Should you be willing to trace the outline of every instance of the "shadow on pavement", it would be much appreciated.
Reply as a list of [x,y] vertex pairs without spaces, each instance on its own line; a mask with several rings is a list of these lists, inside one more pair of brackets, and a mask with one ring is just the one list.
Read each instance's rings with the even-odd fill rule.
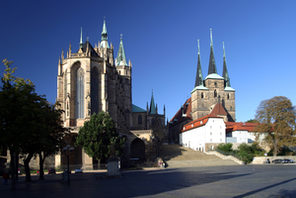
[[17,196],[26,197],[40,197],[44,198],[49,197],[125,197],[148,196],[189,187],[237,177],[242,177],[251,174],[237,174],[233,172],[227,172],[213,173],[202,171],[194,171],[190,169],[164,169],[162,170],[123,172],[121,177],[113,178],[106,177],[104,173],[87,173],[76,175],[71,175],[71,182],[70,186],[60,181],[62,180],[60,175],[51,176],[47,177],[45,181],[39,182],[26,183],[24,182],[17,185],[16,191],[10,192],[9,188],[5,190],[1,190],[3,197]]
[[[271,185],[258,189],[254,190],[244,194],[233,197],[235,198],[241,198],[249,196],[259,192],[262,191],[272,188],[276,186],[280,185],[296,180],[296,178],[292,178],[292,179],[287,180],[277,183]],[[281,191],[280,197],[282,197],[282,194],[284,198],[288,197],[289,198],[289,196],[285,196],[292,193],[293,194],[295,195],[291,197],[296,197],[296,190],[294,191],[287,191],[283,190],[285,191]],[[275,195],[275,197],[277,197],[280,195]]]

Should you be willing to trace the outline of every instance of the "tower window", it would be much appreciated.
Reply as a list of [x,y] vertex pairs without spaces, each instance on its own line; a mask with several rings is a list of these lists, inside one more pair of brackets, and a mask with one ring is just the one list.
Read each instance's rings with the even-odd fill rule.
[[218,91],[214,90],[214,98],[218,97],[217,96],[217,92]]
[[121,75],[121,71],[119,71],[119,75]]
[[232,110],[232,106],[230,106],[230,110]]
[[201,98],[204,98],[204,95],[202,91],[201,96]]
[[227,97],[227,99],[230,99],[230,96],[228,92]]
[[214,83],[214,84],[217,89],[217,82]]

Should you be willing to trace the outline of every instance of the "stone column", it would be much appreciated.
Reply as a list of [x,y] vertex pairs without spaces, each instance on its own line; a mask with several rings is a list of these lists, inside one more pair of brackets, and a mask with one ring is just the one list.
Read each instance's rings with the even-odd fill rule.
[[82,149],[82,169],[87,170],[89,170],[93,169],[93,162],[92,158],[87,155],[84,151],[84,149]]
[[59,153],[55,155],[55,168],[60,167],[61,167],[61,153]]

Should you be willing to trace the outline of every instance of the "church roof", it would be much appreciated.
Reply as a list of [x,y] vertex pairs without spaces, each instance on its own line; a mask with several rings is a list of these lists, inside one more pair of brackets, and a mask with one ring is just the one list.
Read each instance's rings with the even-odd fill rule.
[[220,75],[216,73],[211,73],[213,74],[209,74],[205,79],[224,79],[224,78],[220,76]]
[[181,122],[185,120],[192,119],[191,114],[191,98],[188,98],[185,102],[181,107],[170,121],[171,122],[175,122],[173,121],[180,122]]
[[157,114],[157,112],[154,100],[153,91],[152,94],[150,103],[150,107],[149,114]]
[[215,116],[224,115],[222,116],[227,116],[227,113],[225,109],[221,103],[217,103],[212,110],[209,115]]
[[203,86],[203,79],[201,67],[200,58],[200,54],[199,39],[198,41],[198,54],[197,69],[196,74],[195,87],[199,86]]
[[115,61],[116,66],[127,66],[127,63],[124,49],[123,44],[123,42],[122,35],[121,35],[119,48],[117,57]]
[[216,74],[217,72],[215,60],[214,55],[213,44],[212,33],[212,29],[210,29],[210,37],[211,41],[210,48],[210,55],[209,64],[208,71],[208,75],[212,74]]
[[132,105],[132,112],[138,113],[139,112],[146,112],[146,110],[142,109],[142,108],[137,106],[133,104]]
[[87,42],[83,43],[81,48],[84,53],[88,50],[86,49],[89,48],[91,55],[91,56],[96,57],[98,57],[98,55],[92,46],[89,42],[90,41],[85,41]]
[[226,122],[226,128],[227,132],[234,131],[242,131],[255,132],[256,127],[260,124],[258,123],[251,123],[235,122]]

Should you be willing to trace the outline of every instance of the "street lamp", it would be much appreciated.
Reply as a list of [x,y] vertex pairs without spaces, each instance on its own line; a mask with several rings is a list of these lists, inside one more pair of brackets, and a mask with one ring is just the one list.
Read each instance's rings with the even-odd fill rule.
[[72,146],[68,144],[69,145],[67,145],[63,148],[63,152],[64,150],[66,152],[67,160],[67,183],[70,184],[70,177],[69,170],[70,172],[69,165],[69,155],[70,151],[73,151],[74,150],[74,146],[73,148]]

